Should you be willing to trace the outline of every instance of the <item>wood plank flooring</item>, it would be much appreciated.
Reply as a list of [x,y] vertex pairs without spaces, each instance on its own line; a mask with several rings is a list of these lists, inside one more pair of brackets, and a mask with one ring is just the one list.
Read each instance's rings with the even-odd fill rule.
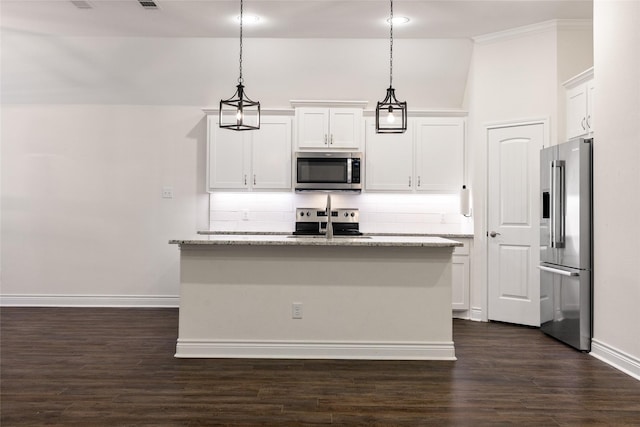
[[587,355],[576,351],[532,328],[495,323],[454,320],[454,338],[458,360],[454,362],[432,361],[263,360],[247,359],[174,359],[178,317],[177,309],[87,308],[6,308],[1,309],[0,425],[4,426],[43,425],[78,426],[316,425],[427,425],[480,426],[487,425],[586,426],[640,426],[640,382]]

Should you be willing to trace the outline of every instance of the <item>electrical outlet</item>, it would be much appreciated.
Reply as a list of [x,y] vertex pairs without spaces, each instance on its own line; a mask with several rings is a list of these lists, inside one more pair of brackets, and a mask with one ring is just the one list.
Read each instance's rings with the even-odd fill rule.
[[166,186],[162,188],[162,198],[172,198],[174,197],[173,188],[174,187]]
[[303,310],[302,303],[293,303],[292,306],[292,319],[302,319],[303,317]]

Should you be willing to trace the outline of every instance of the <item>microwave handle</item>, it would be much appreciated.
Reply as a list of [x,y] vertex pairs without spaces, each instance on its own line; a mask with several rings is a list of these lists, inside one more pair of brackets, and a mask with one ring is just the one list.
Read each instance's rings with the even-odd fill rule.
[[347,183],[350,184],[352,183],[352,160],[353,159],[349,158],[347,160]]

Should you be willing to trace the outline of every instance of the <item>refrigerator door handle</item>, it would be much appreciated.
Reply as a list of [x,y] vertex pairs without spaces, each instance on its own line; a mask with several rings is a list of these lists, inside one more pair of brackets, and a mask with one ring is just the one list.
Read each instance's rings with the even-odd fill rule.
[[552,273],[557,274],[564,276],[572,277],[579,276],[579,273],[576,272],[572,272],[560,269],[544,266],[538,266],[539,269],[545,271]]
[[551,247],[558,248],[565,248],[565,162],[562,160],[553,160],[551,163],[551,189],[552,193],[551,202],[551,231],[550,235],[551,241]]

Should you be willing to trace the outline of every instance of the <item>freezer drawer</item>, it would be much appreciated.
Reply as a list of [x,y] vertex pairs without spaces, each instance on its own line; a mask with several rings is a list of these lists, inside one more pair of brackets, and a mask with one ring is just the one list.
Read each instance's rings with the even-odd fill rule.
[[575,269],[556,265],[542,263],[540,267],[541,289],[541,331],[577,349],[584,351],[591,351],[592,323],[592,288],[591,271]]

